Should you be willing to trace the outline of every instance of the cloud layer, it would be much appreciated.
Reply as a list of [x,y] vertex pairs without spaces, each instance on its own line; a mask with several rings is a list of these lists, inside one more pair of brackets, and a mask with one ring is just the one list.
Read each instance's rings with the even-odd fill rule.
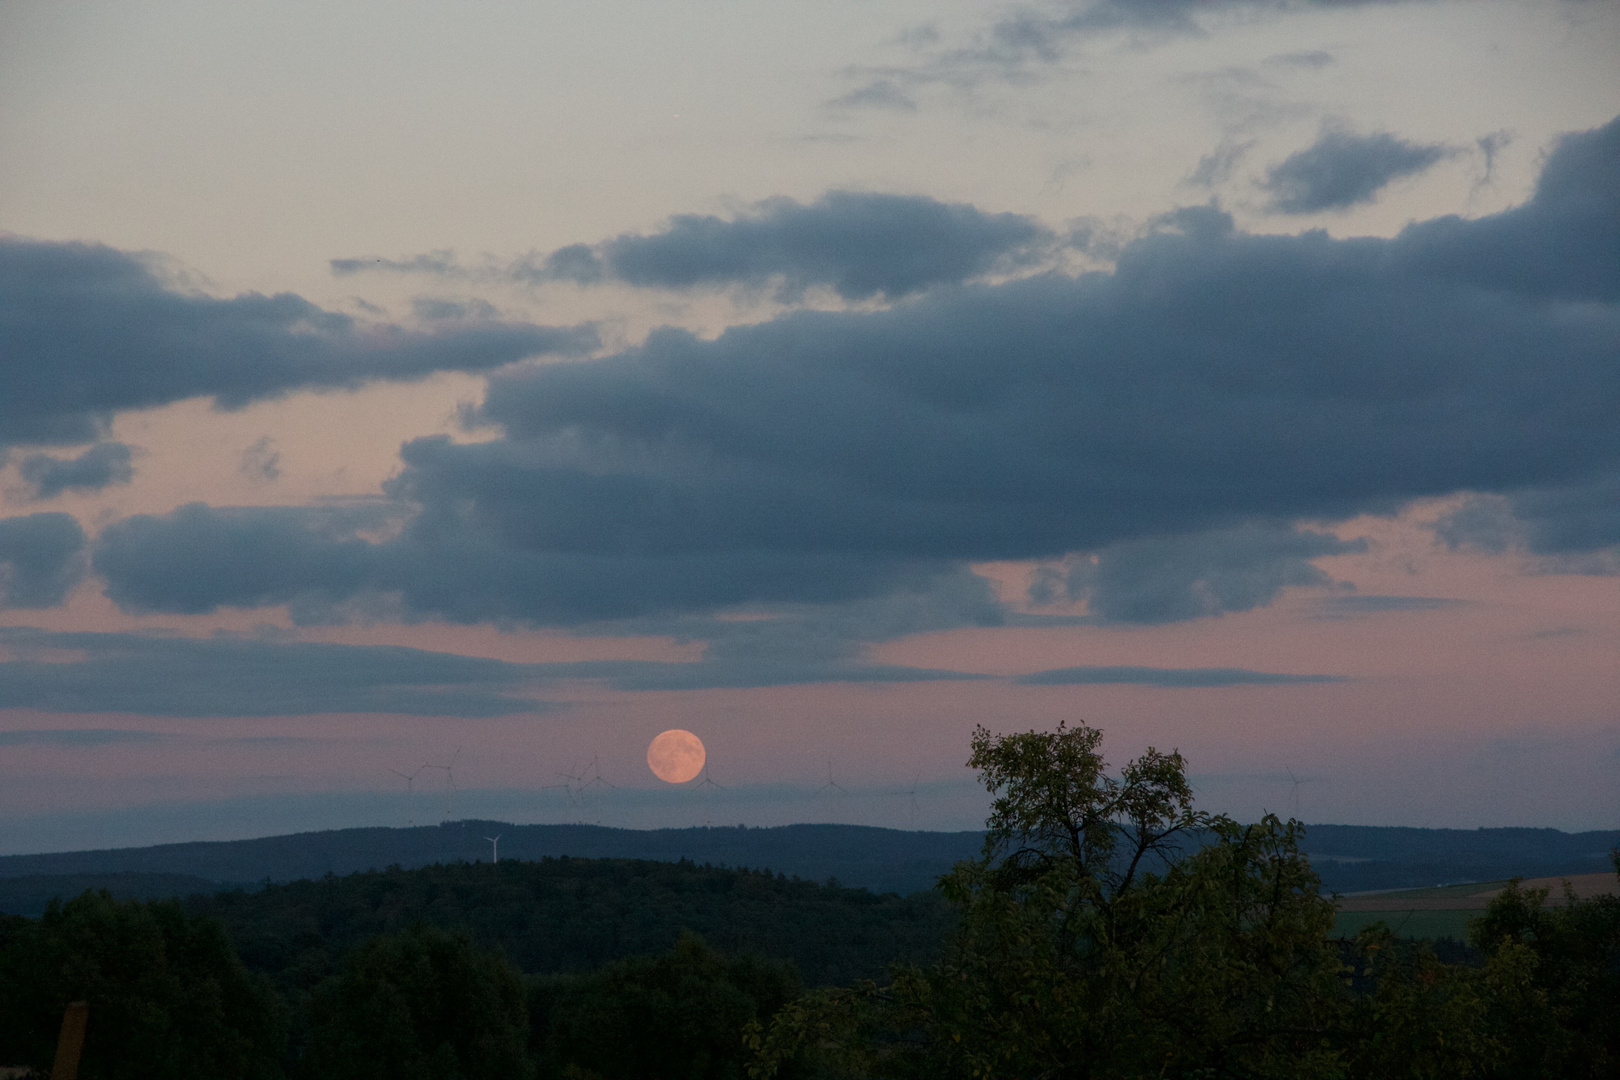
[[[205,717],[353,714],[394,714],[480,718],[525,713],[546,714],[561,707],[536,695],[562,682],[588,681],[621,691],[659,691],[840,683],[908,683],[947,680],[986,680],[993,676],[820,657],[721,655],[694,662],[607,660],[526,664],[410,648],[289,642],[221,636],[201,639],[160,634],[56,632],[20,627],[0,627],[0,708],[24,708],[53,713]],[[1163,687],[1213,687],[1336,682],[1336,676],[1276,674],[1235,669],[1183,669],[1112,667],[1047,670],[1011,680],[1024,685],[1107,683]],[[36,729],[0,734],[0,745],[28,743],[91,745],[158,738],[150,733],[99,729],[66,733]]]
[[1386,133],[1361,135],[1340,131],[1327,131],[1311,146],[1295,153],[1270,169],[1261,187],[1271,194],[1270,209],[1283,213],[1302,214],[1344,209],[1373,201],[1379,191],[1394,180],[1420,173],[1453,153],[1446,145],[1411,143]]
[[514,323],[486,323],[425,333],[359,324],[346,315],[327,311],[293,294],[245,294],[228,300],[179,291],[165,285],[140,258],[104,246],[0,238],[0,444],[91,442],[103,431],[111,414],[206,395],[227,409],[302,388],[351,388],[371,380],[421,378],[440,370],[486,371],[533,355],[587,351],[597,343],[590,328],[554,328]]
[[0,519],[0,608],[45,609],[61,604],[82,578],[85,570],[83,554],[87,541],[84,531],[75,518],[65,513],[41,513],[25,516]]
[[330,265],[339,276],[371,270],[451,276],[490,275],[530,283],[564,280],[586,285],[612,281],[637,287],[679,290],[701,287],[773,287],[790,298],[810,287],[828,287],[845,300],[903,297],[937,285],[961,283],[995,271],[1027,265],[1053,244],[1053,236],[1031,218],[1008,213],[990,214],[964,204],[947,204],[922,196],[834,191],[807,205],[785,198],[769,200],[730,220],[710,215],[676,215],[660,233],[623,235],[596,245],[577,244],[479,272],[459,266],[449,252],[435,252],[400,260],[336,259]]
[[[221,510],[198,506],[110,526],[95,557],[111,597],[130,610],[197,612],[280,603],[342,604],[368,592],[398,595],[407,616],[570,624],[766,603],[827,602],[930,590],[972,560],[1098,558],[1067,563],[1062,585],[1111,621],[1164,621],[1265,604],[1285,585],[1326,583],[1309,560],[1355,547],[1298,523],[1394,511],[1410,499],[1467,491],[1599,498],[1620,454],[1620,133],[1620,121],[1561,142],[1527,205],[1476,221],[1450,217],[1412,225],[1394,239],[1244,235],[1215,210],[1187,210],[1123,251],[1113,272],[935,289],[908,305],[872,313],[797,312],[705,340],[667,329],[617,356],[494,374],[480,417],[505,429],[503,438],[467,445],[436,437],[409,442],[390,493],[410,516],[394,539],[370,543],[299,510]],[[1568,533],[1566,544],[1605,543],[1606,527]]]
[[26,456],[19,465],[21,478],[33,486],[35,499],[50,499],[70,490],[94,492],[116,484],[127,484],[133,479],[132,450],[128,445],[115,441],[95,444],[74,459],[64,459],[42,454]]

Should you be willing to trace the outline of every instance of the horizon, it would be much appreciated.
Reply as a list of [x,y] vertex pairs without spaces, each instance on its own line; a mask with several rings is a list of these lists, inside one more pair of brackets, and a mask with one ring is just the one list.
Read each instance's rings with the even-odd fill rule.
[[[1115,769],[1151,746],[1183,752],[1201,810],[1380,826],[1605,830],[1620,817],[1620,65],[1620,6],[1571,0],[1134,4],[1125,0],[705,6],[607,1],[584,10],[498,3],[469,13],[415,0],[287,4],[102,1],[0,6],[0,854],[122,836],[155,843],[292,826],[402,825],[438,808],[561,822],[584,810],[617,824],[847,823],[945,832],[976,828],[989,803],[964,763],[974,724],[1005,732],[1090,723]],[[707,752],[702,773],[673,785],[649,771],[648,745],[668,728],[694,732]]]

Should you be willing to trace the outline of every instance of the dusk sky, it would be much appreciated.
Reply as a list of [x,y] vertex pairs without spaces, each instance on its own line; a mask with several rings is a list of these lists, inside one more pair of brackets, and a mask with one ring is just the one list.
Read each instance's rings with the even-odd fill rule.
[[[1374,825],[1620,827],[1620,6],[1607,0],[1081,0],[1071,3],[864,2],[136,2],[8,0],[0,20],[0,854],[474,817],[643,827],[819,821],[936,829],[976,828],[986,803],[965,763],[970,732],[1091,723],[1117,765],[1149,746],[1182,751],[1204,810]],[[648,771],[648,741],[670,727],[702,738],[708,771],[676,786]]]

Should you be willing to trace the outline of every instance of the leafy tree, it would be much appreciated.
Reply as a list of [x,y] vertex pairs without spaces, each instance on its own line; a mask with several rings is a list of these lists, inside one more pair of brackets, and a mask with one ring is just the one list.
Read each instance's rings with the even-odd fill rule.
[[378,935],[348,956],[339,972],[317,987],[309,1003],[311,1046],[303,1071],[323,1080],[522,1080],[534,1074],[527,1052],[528,1015],[521,975],[501,954],[477,948],[465,934],[453,934],[420,925],[400,934]]
[[[1517,879],[1491,901],[1484,916],[1470,926],[1470,942],[1489,956],[1487,968],[1501,971],[1492,1003],[1492,1021],[1507,1049],[1505,1062],[1496,1075],[1506,1078],[1557,1076],[1561,1078],[1609,1078],[1620,1074],[1620,896],[1601,896],[1579,901],[1569,892],[1560,906],[1548,907],[1549,889],[1522,889]],[[1620,853],[1611,856],[1620,876]]]
[[543,1057],[553,1071],[561,1075],[638,1080],[741,1080],[749,1057],[742,1037],[747,1024],[770,1016],[799,994],[798,978],[789,965],[749,956],[728,957],[710,948],[697,936],[686,932],[667,955],[621,959],[590,974],[537,980],[533,994],[536,1028],[543,1028]]
[[811,994],[753,1033],[756,1077],[770,1076],[787,1064],[872,1076],[1109,1078],[1219,1076],[1328,1078],[1343,1074],[1343,1051],[1335,1042],[1346,1001],[1342,964],[1327,938],[1335,911],[1298,849],[1300,827],[1270,817],[1252,826],[1195,811],[1182,757],[1151,750],[1111,777],[1094,728],[997,736],[977,728],[969,761],[994,797],[983,857],[958,866],[941,884],[962,915],[940,964],[897,969],[892,984]]
[[53,901],[41,920],[12,918],[0,923],[0,1060],[49,1072],[66,1002],[87,1000],[90,1014],[79,1074],[87,1080],[168,1080],[175,1077],[271,1078],[279,1075],[285,1036],[285,1012],[264,977],[252,975],[243,966],[216,920],[187,915],[176,902],[115,902],[107,892],[88,891],[65,904]]

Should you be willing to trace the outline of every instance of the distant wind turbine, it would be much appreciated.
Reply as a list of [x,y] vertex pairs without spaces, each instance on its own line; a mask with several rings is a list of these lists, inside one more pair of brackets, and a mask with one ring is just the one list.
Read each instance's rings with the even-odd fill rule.
[[453,767],[462,749],[458,747],[447,764],[426,764],[421,768],[440,770],[444,772],[446,780],[446,808],[444,821],[449,822],[453,817],[453,802],[456,789],[453,773]]
[[832,766],[830,756],[827,763],[828,781],[817,792],[818,795],[833,791],[846,796],[849,794],[847,790],[836,782],[833,778]]
[[407,819],[408,827],[414,827],[414,819],[412,811],[413,805],[413,792],[414,780],[427,766],[423,765],[409,774],[391,769],[387,770],[392,774],[407,780]]
[[1298,779],[1290,768],[1284,768],[1292,783],[1291,796],[1294,819],[1298,819],[1300,812],[1300,789],[1303,784],[1311,782],[1313,778]]
[[916,822],[918,810],[917,793],[917,786],[920,781],[920,769],[914,777],[913,785],[904,793],[909,801],[909,828],[914,831],[916,827]]
[[484,839],[492,843],[492,865],[498,864],[498,841],[503,834],[498,834],[494,837],[484,837]]

